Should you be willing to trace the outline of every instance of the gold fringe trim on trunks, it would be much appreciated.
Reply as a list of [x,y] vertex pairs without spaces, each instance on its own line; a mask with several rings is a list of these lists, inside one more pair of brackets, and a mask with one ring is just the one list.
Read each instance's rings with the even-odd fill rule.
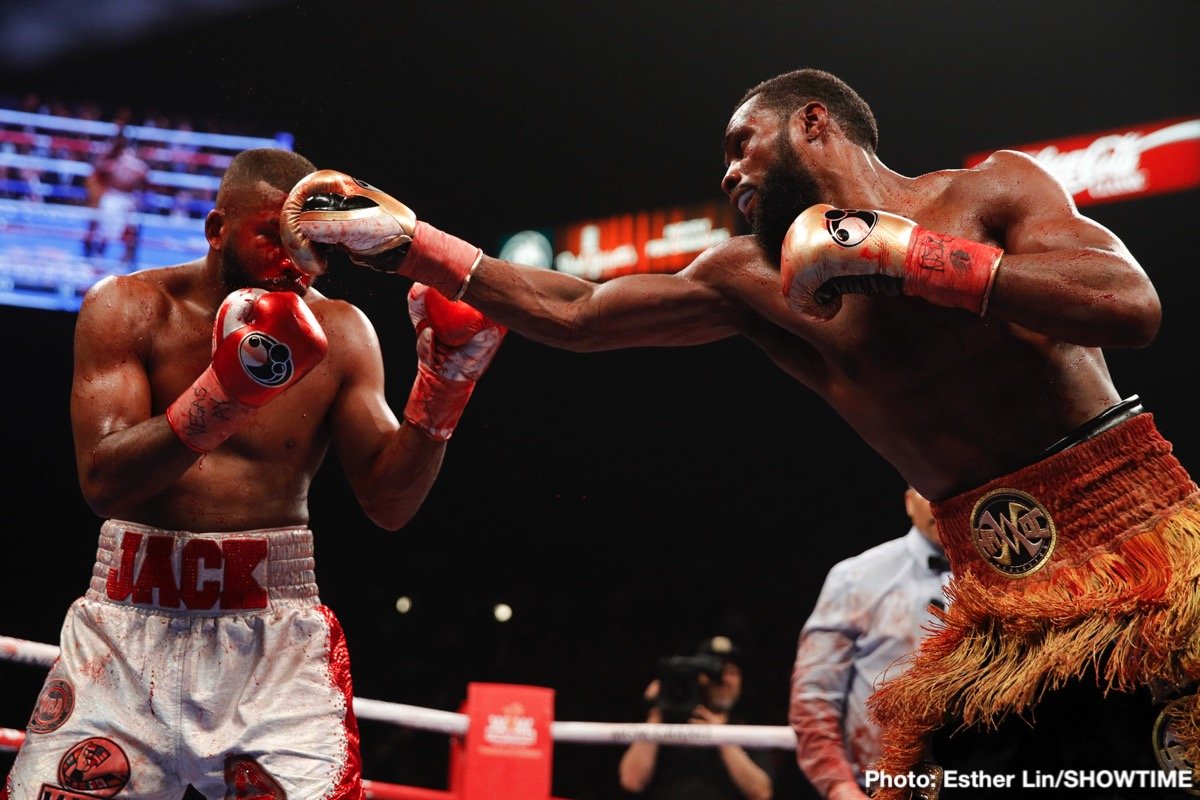
[[[969,574],[953,581],[948,592],[950,603],[907,671],[886,684],[868,701],[872,712],[884,729],[884,754],[876,767],[888,774],[903,774],[915,769],[924,757],[925,738],[952,717],[969,726],[996,726],[1007,714],[1028,712],[1044,694],[1079,676],[1090,663],[1104,690],[1121,691],[1144,685],[1181,686],[1200,678],[1200,509],[1195,498],[1151,529],[1123,541],[1115,552],[1097,555],[1087,562],[1059,572],[1054,581],[1018,595],[996,594]],[[1192,708],[1191,723],[1174,726],[1189,763],[1200,764],[1200,709]],[[904,790],[882,790],[875,798],[903,798]]]
[[[954,577],[947,591],[949,603],[910,661],[907,670],[881,687],[869,701],[869,709],[883,729],[883,754],[875,768],[896,775],[919,770],[929,734],[949,723],[994,728],[1010,713],[1029,718],[1041,697],[1089,671],[1096,676],[1100,691],[1127,691],[1143,685],[1165,691],[1200,681],[1200,491],[1157,430],[1151,414],[1143,413],[1086,441],[978,488],[932,505]],[[996,490],[1024,492],[1043,506],[1059,530],[1053,556],[1043,567],[1023,577],[1003,576],[976,546],[972,517],[978,499]],[[1177,705],[1171,729],[1180,753],[1193,765],[1200,765],[1200,698]],[[884,789],[876,798],[903,798],[907,790]]]

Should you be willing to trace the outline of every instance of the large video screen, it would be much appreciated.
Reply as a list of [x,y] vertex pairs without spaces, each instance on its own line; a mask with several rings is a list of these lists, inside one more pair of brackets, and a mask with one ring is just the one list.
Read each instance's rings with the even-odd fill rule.
[[86,290],[103,277],[155,266],[172,265],[200,257],[207,251],[202,222],[212,206],[221,175],[236,152],[257,146],[293,150],[293,135],[283,132],[268,136],[196,130],[187,121],[134,124],[94,119],[62,109],[30,110],[0,106],[0,304],[68,311],[77,311]]

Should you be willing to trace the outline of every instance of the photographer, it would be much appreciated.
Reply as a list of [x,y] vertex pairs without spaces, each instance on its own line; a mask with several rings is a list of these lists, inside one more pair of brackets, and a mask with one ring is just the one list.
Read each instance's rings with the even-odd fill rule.
[[[774,768],[770,752],[765,750],[748,750],[736,745],[712,747],[662,745],[652,741],[640,740],[631,743],[620,761],[619,778],[622,789],[649,800],[769,800],[773,796]],[[677,722],[712,724],[744,723],[733,711],[742,691],[742,673],[738,649],[725,636],[715,636],[702,642],[695,656],[664,658],[658,677],[649,684],[643,696],[650,705],[646,721],[650,723]]]

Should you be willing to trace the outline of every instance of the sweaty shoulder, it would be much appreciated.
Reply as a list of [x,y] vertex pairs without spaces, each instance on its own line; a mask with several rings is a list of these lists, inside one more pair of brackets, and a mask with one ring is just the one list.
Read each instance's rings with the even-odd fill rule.
[[1011,203],[1023,203],[1033,199],[1040,203],[1052,202],[1065,205],[1070,203],[1070,195],[1055,177],[1030,155],[1014,150],[998,150],[973,168],[961,172],[955,182],[983,195],[994,204],[1006,199]]
[[753,235],[743,235],[732,237],[703,251],[691,264],[678,274],[714,286],[720,286],[738,274],[742,274],[749,269],[766,268],[777,270],[778,266],[769,261]]
[[325,327],[332,326],[340,326],[347,327],[348,332],[365,326],[370,327],[370,323],[365,314],[356,306],[349,301],[329,297],[314,290],[310,289],[306,297],[306,302]]
[[163,323],[168,319],[176,302],[171,290],[171,285],[174,279],[164,268],[158,268],[123,275],[107,277],[96,283],[85,295],[80,311],[81,319],[92,319],[100,321],[106,326],[113,326],[112,333],[122,331],[135,334]]
[[1047,171],[1032,156],[1016,150],[1002,149],[994,152],[968,172],[996,175],[1008,175],[1018,177],[1022,174],[1048,176]]
[[308,299],[309,305],[331,343],[337,342],[336,349],[343,351],[359,351],[363,349],[378,348],[378,339],[374,327],[364,312],[348,301],[327,297],[310,289]]

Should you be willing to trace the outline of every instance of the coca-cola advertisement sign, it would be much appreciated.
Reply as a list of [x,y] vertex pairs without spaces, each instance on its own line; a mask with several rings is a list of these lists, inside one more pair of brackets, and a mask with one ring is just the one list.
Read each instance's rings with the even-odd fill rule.
[[[1062,182],[1079,206],[1190,189],[1200,187],[1200,117],[1168,120],[1101,132],[1008,147],[1031,155]],[[969,155],[964,165],[969,168],[978,164],[990,155],[991,151]]]

